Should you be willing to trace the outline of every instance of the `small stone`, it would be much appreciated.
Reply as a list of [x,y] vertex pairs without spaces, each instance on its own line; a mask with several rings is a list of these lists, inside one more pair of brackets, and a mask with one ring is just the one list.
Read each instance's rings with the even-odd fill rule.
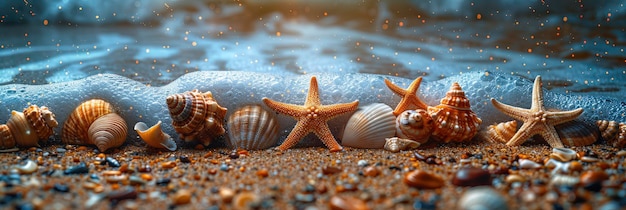
[[616,155],[616,156],[621,157],[625,157],[626,155],[626,150],[621,150],[617,152]]
[[155,184],[158,186],[162,186],[167,185],[171,182],[171,179],[169,178],[160,178],[162,179],[157,179]]
[[583,168],[582,164],[578,161],[573,161],[569,163],[569,165],[568,170],[571,171],[581,171]]
[[191,163],[191,161],[189,157],[185,155],[179,157],[180,162],[185,163]]
[[519,159],[518,162],[521,169],[538,169],[542,167],[542,165],[533,161],[526,159]]
[[139,172],[144,173],[148,173],[152,171],[152,167],[150,165],[144,164],[146,165],[141,165],[138,169]]
[[62,193],[69,192],[70,190],[69,186],[68,186],[64,184],[62,184],[56,183],[55,185],[54,183],[53,189],[58,192],[64,192]]
[[89,169],[84,162],[82,162],[75,166],[73,166],[64,171],[65,176],[66,175],[77,174],[85,174],[89,172]]
[[443,179],[440,177],[436,175],[420,170],[415,170],[405,174],[403,181],[409,186],[421,189],[437,189],[443,187],[445,183]]
[[581,174],[580,178],[580,182],[584,188],[590,191],[597,192],[599,192],[602,188],[602,182],[608,179],[610,177],[603,171],[586,171]]
[[259,169],[256,173],[257,176],[264,178],[269,176],[269,173],[267,169]]
[[110,167],[114,167],[115,168],[120,167],[120,165],[119,161],[114,158],[113,158],[109,156],[108,155],[105,159],[106,164],[110,166]]
[[297,193],[295,196],[295,200],[299,202],[310,203],[315,201],[315,196],[312,194],[307,194]]
[[587,162],[589,163],[594,162],[598,162],[599,160],[598,158],[589,156],[585,156],[579,159],[583,162]]
[[368,161],[366,160],[359,160],[357,163],[358,166],[363,167],[369,165]]
[[65,153],[67,150],[63,148],[56,148],[56,150],[54,150],[58,153]]
[[249,192],[242,192],[234,196],[232,203],[233,203],[234,210],[235,209],[252,209],[253,204],[257,203],[260,199],[256,194]]
[[229,156],[230,159],[238,159],[240,155],[238,155],[240,154],[236,152],[238,151],[234,151],[230,153]]
[[471,167],[464,167],[457,171],[454,176],[452,182],[456,186],[460,186],[465,187],[472,186],[491,185],[491,176],[488,171],[479,168]]
[[140,177],[136,176],[130,176],[129,179],[131,185],[144,185],[146,184],[146,180]]
[[508,175],[505,179],[505,181],[507,184],[511,184],[517,182],[525,182],[525,178],[523,176],[516,174],[510,174],[512,175]]
[[173,197],[173,203],[176,205],[182,205],[190,203],[191,202],[192,192],[186,189],[181,189],[176,192]]
[[342,196],[336,195],[332,197],[331,196],[329,203],[329,208],[332,210],[364,210],[369,209],[366,203],[360,199],[349,196]]
[[176,162],[174,161],[169,161],[161,163],[161,167],[165,169],[171,169],[175,167],[176,167]]
[[126,188],[118,190],[113,191],[107,195],[107,198],[112,202],[118,202],[123,200],[132,199],[136,199],[138,195],[137,191],[132,187],[126,187]]
[[325,175],[329,175],[337,173],[342,172],[342,169],[337,167],[329,166],[327,166],[322,168],[322,173]]
[[364,175],[370,177],[375,177],[379,175],[380,174],[380,170],[379,170],[374,166],[368,166],[370,167],[366,167],[363,172]]
[[235,194],[236,193],[232,190],[228,188],[222,188],[220,189],[219,190],[219,194],[223,201],[223,202],[227,203],[231,202]]
[[220,165],[220,170],[225,171],[229,171],[229,166],[223,163],[223,164]]

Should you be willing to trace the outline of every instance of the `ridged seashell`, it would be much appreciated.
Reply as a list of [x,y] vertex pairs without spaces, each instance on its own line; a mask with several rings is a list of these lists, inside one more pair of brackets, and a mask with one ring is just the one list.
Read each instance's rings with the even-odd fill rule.
[[575,152],[574,150],[567,148],[553,148],[551,155],[550,153],[550,158],[561,162],[568,162],[576,158],[577,156],[576,150]]
[[619,133],[619,123],[615,121],[599,120],[596,123],[601,133],[602,138],[608,142],[611,142]]
[[38,146],[40,141],[45,142],[53,133],[53,128],[59,125],[58,124],[53,113],[46,106],[39,107],[36,105],[31,105],[22,112],[14,111],[11,112],[11,116],[6,124],[0,125],[0,150],[9,151],[14,151],[10,148],[19,147],[25,147]]
[[274,114],[265,110],[259,105],[248,105],[238,109],[231,115],[230,115],[227,123],[230,146],[239,149],[254,150],[265,149],[273,146],[277,143],[278,129],[278,122]]
[[483,187],[474,187],[467,190],[461,197],[457,205],[458,209],[469,210],[481,209],[488,210],[505,210],[510,209],[506,200],[498,191],[494,190],[490,187],[481,186]]
[[471,140],[475,136],[479,129],[482,122],[470,108],[470,104],[459,84],[455,82],[451,87],[444,98],[442,99],[440,104],[434,107],[428,107],[428,111],[435,122],[432,135],[437,140],[447,142],[453,141],[458,142],[462,142]]
[[600,137],[599,129],[597,127],[581,121],[573,120],[575,121],[571,121],[556,125],[555,128],[561,140],[565,146],[584,146],[592,144]]
[[176,94],[168,96],[166,101],[172,120],[172,124],[176,132],[179,133],[181,139],[188,141],[197,140],[206,146],[209,145],[213,138],[224,134],[225,131],[223,123],[226,115],[227,109],[219,105],[214,99],[211,92],[209,91],[202,93],[197,90],[192,90],[180,94]]
[[134,129],[140,137],[148,146],[161,149],[167,149],[171,151],[175,151],[178,147],[169,134],[163,132],[161,126],[162,121],[158,121],[157,124],[153,125],[152,127],[148,127],[144,122],[137,122],[134,127]]
[[102,153],[108,149],[121,146],[125,141],[127,134],[127,126],[125,120],[115,113],[111,104],[101,99],[92,99],[82,103],[73,111],[65,122],[62,129],[62,142],[67,144],[88,145],[95,145]]
[[374,103],[361,108],[352,115],[348,121],[344,130],[341,145],[357,148],[383,148],[385,144],[385,139],[388,138],[393,137],[395,133],[395,117],[393,114],[393,109],[387,105],[382,103]]
[[614,142],[612,143],[614,147],[619,148],[624,148],[622,147],[626,146],[626,124],[624,123],[620,123],[620,132],[618,136]]
[[410,139],[418,142],[421,144],[427,142],[432,133],[433,125],[433,120],[426,110],[420,109],[415,110],[407,110],[401,113],[396,119],[396,135],[401,138]]
[[386,138],[386,143],[385,141],[384,149],[392,152],[398,152],[402,150],[414,149],[420,146],[420,143],[417,142],[409,139],[405,139],[396,137],[391,137],[393,138]]
[[490,125],[484,132],[483,130],[482,136],[487,140],[491,142],[502,143],[506,144],[514,135],[517,131],[517,126],[518,124],[516,120],[511,120],[513,121],[504,122],[492,125]]
[[565,175],[561,174],[554,174],[551,179],[550,181],[550,185],[557,186],[574,186],[580,183],[580,178],[576,176]]

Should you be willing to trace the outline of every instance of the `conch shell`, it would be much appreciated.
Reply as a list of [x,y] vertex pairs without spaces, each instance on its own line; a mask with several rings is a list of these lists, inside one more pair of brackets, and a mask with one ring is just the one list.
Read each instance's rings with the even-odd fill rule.
[[278,140],[278,121],[276,117],[272,112],[268,112],[259,105],[248,105],[250,106],[245,106],[238,109],[230,116],[228,122],[230,146],[236,149],[256,150],[269,148],[275,145]]
[[342,136],[342,145],[357,148],[375,148],[379,149],[384,147],[385,139],[388,138],[393,137],[395,133],[395,117],[393,114],[393,109],[388,105],[381,103],[374,103],[369,105],[362,107],[351,116],[347,123]]
[[110,103],[100,99],[93,99],[84,102],[77,107],[70,115],[64,124],[62,131],[62,142],[67,144],[90,145],[95,145],[102,153],[108,149],[121,146],[125,141],[127,134],[127,125],[123,118],[114,112],[114,110]]
[[225,133],[225,131],[223,123],[226,115],[227,109],[219,105],[214,99],[211,92],[209,91],[202,93],[197,90],[192,90],[180,94],[176,94],[168,96],[166,101],[172,120],[172,124],[176,132],[180,134],[180,138],[186,141],[199,140],[203,145],[207,146],[211,143],[212,139]]
[[482,122],[470,108],[470,104],[469,100],[465,95],[465,93],[457,82],[454,82],[444,98],[442,98],[440,104],[434,107],[428,107],[428,111],[436,122],[432,134],[434,139],[445,142],[455,141],[456,142],[463,142],[471,140],[477,133]]
[[171,151],[175,151],[178,147],[169,134],[163,132],[161,126],[162,121],[158,121],[158,123],[151,127],[148,127],[146,123],[142,122],[135,123],[134,129],[143,141],[149,146],[154,148],[163,149],[167,149]]
[[395,137],[391,137],[393,138],[386,138],[386,142],[384,146],[384,149],[392,152],[398,152],[401,150],[405,150],[414,149],[420,146],[421,144],[417,142],[410,139],[406,139]]
[[481,133],[483,138],[490,142],[497,143],[502,143],[506,144],[514,135],[517,131],[517,126],[518,124],[516,120],[511,120],[513,121],[504,122],[493,125],[490,125],[486,130]]
[[55,119],[55,115],[45,106],[39,107],[36,105],[31,105],[22,112],[12,111],[11,116],[7,123],[0,125],[0,150],[13,151],[11,148],[15,148],[16,146],[23,147],[39,146],[39,141],[46,142],[53,133],[53,128],[59,125]]
[[422,144],[428,141],[429,137],[431,136],[433,125],[433,120],[426,110],[420,109],[415,110],[407,110],[398,115],[396,119],[396,135],[401,138],[414,140]]

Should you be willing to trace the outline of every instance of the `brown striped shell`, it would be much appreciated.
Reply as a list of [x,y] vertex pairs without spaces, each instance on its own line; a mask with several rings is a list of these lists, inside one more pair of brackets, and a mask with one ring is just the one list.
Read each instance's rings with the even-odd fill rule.
[[428,141],[429,137],[431,136],[433,125],[433,120],[426,110],[420,109],[415,110],[407,110],[403,112],[397,116],[395,125],[396,129],[396,135],[401,138],[410,139],[418,142],[422,144]]
[[96,146],[99,150],[103,152],[111,148],[115,148],[120,146],[124,143],[127,136],[128,130],[126,123],[122,117],[115,113],[110,113],[97,118],[89,127],[88,132],[88,144],[92,144]]
[[444,98],[442,99],[440,104],[434,107],[428,107],[428,111],[435,122],[432,135],[434,139],[445,142],[463,142],[471,140],[479,130],[482,121],[470,108],[470,103],[465,94],[458,83],[454,82]]
[[592,144],[600,137],[600,132],[597,127],[581,121],[575,120],[560,124],[555,126],[555,128],[561,140],[565,146],[584,146]]
[[38,146],[40,141],[45,142],[53,133],[53,128],[59,125],[58,124],[53,113],[45,106],[39,107],[36,105],[31,105],[25,109],[24,112],[12,111],[10,119],[7,121],[6,125],[0,125],[0,150],[10,149],[16,146],[25,147]]
[[193,90],[178,94],[171,95],[167,97],[166,101],[172,120],[172,124],[176,132],[179,133],[181,139],[188,141],[197,140],[206,146],[209,145],[213,138],[224,134],[225,130],[223,124],[227,110],[226,108],[220,106],[214,99],[211,92],[202,93],[197,90]]
[[275,115],[271,112],[269,112],[259,105],[249,105],[237,109],[228,119],[228,131],[230,146],[235,149],[256,150],[265,149],[273,146],[277,143],[278,129],[278,121]]
[[127,125],[123,118],[116,114],[111,104],[101,99],[91,99],[80,104],[70,115],[65,122],[62,129],[62,142],[66,144],[89,145],[94,145],[102,152],[112,148],[121,146],[125,141],[127,134]]
[[490,125],[484,132],[483,130],[482,137],[486,140],[490,142],[498,143],[502,143],[506,144],[514,135],[517,131],[517,126],[518,124],[516,120],[511,120],[513,121],[504,122],[492,125]]

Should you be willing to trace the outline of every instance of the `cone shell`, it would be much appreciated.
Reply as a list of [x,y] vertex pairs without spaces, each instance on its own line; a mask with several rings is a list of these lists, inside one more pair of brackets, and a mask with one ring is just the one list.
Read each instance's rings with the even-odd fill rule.
[[237,110],[229,117],[228,122],[229,138],[230,146],[237,149],[254,150],[266,149],[275,145],[277,141],[278,131],[278,122],[274,114],[264,109],[259,105],[251,105],[242,107]]
[[498,143],[502,143],[506,144],[514,135],[517,131],[517,125],[518,125],[517,121],[513,120],[512,121],[504,122],[493,125],[491,125],[486,129],[482,135],[486,140],[491,142]]
[[391,137],[393,138],[387,138],[384,147],[384,149],[392,152],[398,152],[402,150],[405,150],[414,149],[420,146],[420,143],[417,142],[409,139],[405,139],[396,137]]
[[451,87],[444,98],[442,99],[440,104],[434,107],[428,107],[428,111],[435,122],[432,136],[437,140],[445,142],[455,141],[456,142],[463,142],[471,140],[475,136],[479,129],[482,122],[470,108],[470,104],[459,84],[455,82]]
[[356,111],[349,119],[344,130],[342,140],[342,145],[357,148],[377,148],[379,149],[384,147],[386,138],[394,137],[395,131],[395,117],[393,114],[393,109],[388,105],[381,103],[375,103],[363,107]]
[[206,146],[211,142],[213,138],[224,134],[225,130],[223,124],[227,109],[219,105],[214,99],[211,92],[202,93],[197,90],[194,90],[178,94],[171,95],[167,97],[166,102],[172,118],[172,124],[176,132],[180,134],[180,138],[186,141],[198,140]]
[[597,127],[581,121],[574,120],[554,126],[561,140],[565,146],[584,146],[592,144],[600,137],[600,132]]
[[434,122],[433,120],[426,110],[420,109],[415,110],[407,110],[403,112],[396,118],[395,125],[396,131],[396,135],[401,138],[410,139],[418,142],[421,144],[427,142],[432,133],[433,126]]
[[6,125],[0,125],[0,145],[0,149],[8,149],[16,146],[23,147],[39,146],[39,141],[46,141],[53,133],[53,128],[57,126],[58,124],[54,117],[54,115],[46,106],[39,107],[36,105],[31,105],[24,110],[24,112],[12,111],[11,116]]
[[177,146],[173,139],[168,134],[163,132],[161,126],[162,121],[158,121],[158,123],[151,127],[149,127],[143,122],[139,122],[135,124],[134,129],[140,137],[148,146],[160,149],[167,149],[171,151],[176,151]]
[[66,144],[90,145],[94,143],[90,141],[88,135],[88,130],[91,125],[95,121],[100,117],[110,113],[114,113],[114,110],[110,103],[100,99],[94,99],[83,102],[79,105],[70,115],[65,122],[62,129],[62,142]]
[[94,144],[102,152],[103,152],[111,148],[115,148],[120,146],[124,143],[127,136],[128,129],[126,123],[122,117],[115,113],[111,113],[102,116],[96,119],[90,126],[87,133],[88,135],[88,144]]

